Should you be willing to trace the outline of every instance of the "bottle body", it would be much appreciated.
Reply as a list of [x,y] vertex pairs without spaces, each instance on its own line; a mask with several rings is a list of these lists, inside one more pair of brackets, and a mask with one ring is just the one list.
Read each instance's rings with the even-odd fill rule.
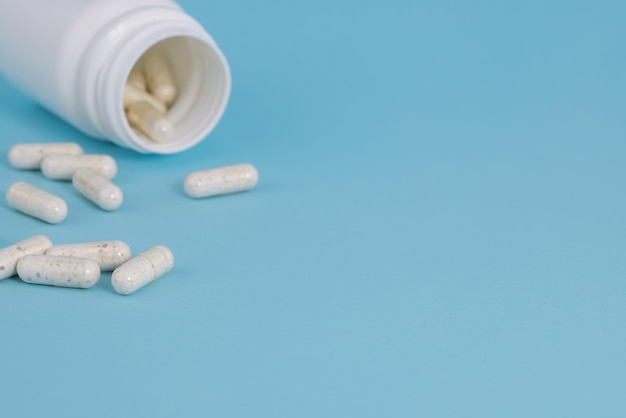
[[[10,81],[51,111],[92,137],[105,139],[140,152],[165,154],[183,151],[200,142],[215,126],[223,114],[229,97],[231,81],[227,62],[216,43],[204,29],[171,0],[29,0],[19,2],[0,0],[0,71]],[[131,129],[124,114],[123,93],[130,72],[142,55],[157,44],[172,66],[173,76],[180,90],[180,96],[167,115],[178,127],[175,139],[169,144],[154,144]]]

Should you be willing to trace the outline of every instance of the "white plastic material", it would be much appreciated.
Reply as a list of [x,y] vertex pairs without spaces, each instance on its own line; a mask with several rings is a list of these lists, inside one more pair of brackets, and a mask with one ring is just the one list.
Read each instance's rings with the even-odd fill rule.
[[[0,0],[0,70],[6,78],[55,113],[89,135],[144,153],[170,154],[185,150],[202,141],[217,124],[227,105],[231,87],[231,75],[226,59],[210,35],[172,0]],[[124,113],[124,89],[131,70],[145,52],[156,45],[169,63],[179,96],[166,117],[177,127],[172,141],[167,143],[154,143],[131,129]]]

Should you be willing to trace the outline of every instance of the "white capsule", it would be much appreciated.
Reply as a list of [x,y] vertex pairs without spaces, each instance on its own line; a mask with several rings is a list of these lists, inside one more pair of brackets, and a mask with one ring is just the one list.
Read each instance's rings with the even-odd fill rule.
[[141,61],[135,65],[131,71],[128,78],[127,82],[133,86],[141,91],[146,91],[147,89],[146,81],[143,72]]
[[258,182],[258,173],[255,167],[249,164],[240,164],[231,166],[196,172],[189,174],[186,179],[184,185],[185,191],[190,197],[199,198],[235,193],[245,191],[254,188]]
[[164,114],[167,112],[167,108],[165,104],[158,100],[148,93],[144,91],[139,89],[133,85],[128,82],[125,88],[123,100],[125,109],[128,110],[133,103],[137,102],[144,101],[148,103],[155,109],[162,114]]
[[163,143],[172,142],[174,135],[174,125],[161,113],[146,101],[138,101],[130,104],[127,111],[127,118],[130,125],[144,133],[152,142],[159,143]]
[[89,168],[80,168],[74,172],[72,180],[73,185],[81,194],[104,210],[111,211],[118,209],[121,205],[123,201],[123,193],[119,187],[114,184],[108,179],[99,173]]
[[167,273],[173,268],[174,262],[174,257],[171,251],[167,247],[161,246],[156,246],[134,257],[127,262],[123,264],[114,271],[112,277],[112,285],[117,292],[123,295],[128,295],[133,293],[156,280]]
[[112,271],[130,259],[131,255],[131,250],[127,244],[118,240],[113,241],[103,241],[72,244],[58,245],[54,246],[47,250],[46,255],[85,258],[91,259],[97,262],[101,271]]
[[58,155],[53,155],[43,158],[41,165],[41,169],[44,176],[51,179],[60,180],[71,180],[74,172],[80,168],[86,167],[94,170],[100,173],[109,179],[114,178],[117,173],[117,165],[114,159],[108,155],[85,154],[76,156]]
[[16,269],[18,261],[23,257],[30,254],[45,254],[48,249],[53,245],[51,241],[48,237],[41,235],[37,235],[32,237],[15,243],[0,250],[0,280],[13,276],[17,273]]
[[81,146],[75,143],[41,143],[39,144],[18,144],[14,146],[9,150],[8,159],[11,166],[17,169],[34,170],[40,168],[41,162],[45,156],[57,154],[72,155],[79,155],[83,153]]
[[150,93],[166,105],[171,105],[176,98],[177,90],[174,83],[170,66],[163,54],[153,47],[142,57],[143,70]]
[[91,259],[72,257],[61,257],[45,255],[28,255],[20,259],[17,266],[17,272],[20,279],[27,283],[70,288],[91,288],[98,282],[101,273],[97,262]]
[[56,224],[61,222],[66,218],[68,211],[66,202],[61,198],[29,184],[24,182],[17,182],[10,186],[6,193],[6,198],[9,205],[18,211],[52,224]]

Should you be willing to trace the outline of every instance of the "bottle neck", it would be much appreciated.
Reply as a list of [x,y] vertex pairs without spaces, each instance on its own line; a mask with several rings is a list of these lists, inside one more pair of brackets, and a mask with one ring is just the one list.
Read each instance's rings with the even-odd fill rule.
[[[199,143],[216,126],[226,107],[231,90],[231,77],[227,61],[215,42],[197,22],[179,9],[163,7],[141,9],[121,17],[100,32],[91,44],[82,63],[78,80],[80,101],[86,117],[103,137],[119,145],[144,153],[170,154],[183,151]],[[176,129],[173,140],[166,144],[157,144],[135,133],[127,121],[123,104],[123,93],[130,71],[145,52],[157,43],[172,65],[173,76],[179,91],[179,97],[168,113],[168,119],[175,124]]]

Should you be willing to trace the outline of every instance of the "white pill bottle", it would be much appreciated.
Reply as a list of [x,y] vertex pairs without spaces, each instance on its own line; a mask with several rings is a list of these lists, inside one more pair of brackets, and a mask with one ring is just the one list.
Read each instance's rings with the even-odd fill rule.
[[[226,108],[231,88],[231,74],[226,59],[213,39],[198,22],[188,15],[173,0],[0,0],[0,72],[11,82],[51,111],[92,137],[107,140],[142,153],[172,154],[183,151],[202,141],[217,124]],[[123,92],[130,71],[146,51],[156,44],[170,63],[179,96],[167,115],[176,128],[173,140],[164,144],[154,143],[133,131],[126,118],[123,103]]]

